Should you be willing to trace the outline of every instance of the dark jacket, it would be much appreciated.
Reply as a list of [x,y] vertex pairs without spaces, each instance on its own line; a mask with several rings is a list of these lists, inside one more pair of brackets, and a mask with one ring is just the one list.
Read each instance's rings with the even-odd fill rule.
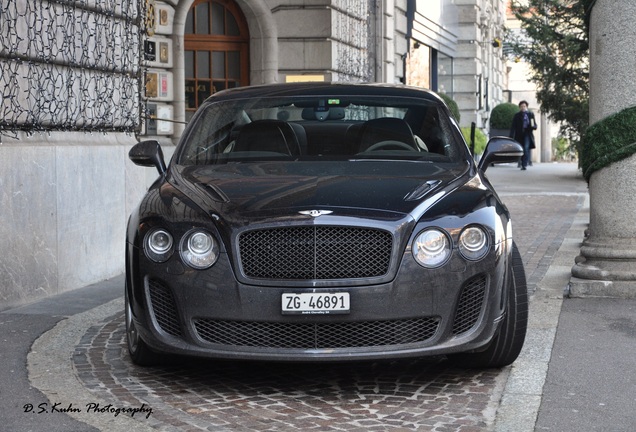
[[535,148],[535,143],[534,138],[533,131],[537,129],[537,126],[534,114],[528,110],[527,112],[529,119],[528,127],[524,131],[523,122],[523,113],[524,112],[520,111],[515,114],[513,118],[512,125],[509,136],[514,139],[518,142],[523,146],[524,142],[524,135],[527,134],[531,137],[530,144],[530,148]]

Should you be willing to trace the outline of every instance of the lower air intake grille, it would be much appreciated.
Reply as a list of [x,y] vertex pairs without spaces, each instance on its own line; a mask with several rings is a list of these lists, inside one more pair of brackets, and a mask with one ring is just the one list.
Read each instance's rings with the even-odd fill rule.
[[439,323],[439,318],[422,318],[416,319],[381,321],[324,323],[292,323],[231,321],[209,320],[204,319],[195,321],[195,327],[200,337],[207,342],[222,345],[268,348],[311,349],[327,349],[365,347],[376,347],[424,342],[435,336]]
[[151,302],[153,311],[157,322],[163,331],[173,336],[180,337],[181,335],[181,330],[178,319],[175,302],[171,292],[161,284],[155,281],[151,280],[148,283]]
[[486,285],[487,279],[485,275],[479,275],[467,281],[464,286],[461,293],[453,326],[453,334],[458,335],[467,331],[473,327],[478,321],[483,305],[486,292]]

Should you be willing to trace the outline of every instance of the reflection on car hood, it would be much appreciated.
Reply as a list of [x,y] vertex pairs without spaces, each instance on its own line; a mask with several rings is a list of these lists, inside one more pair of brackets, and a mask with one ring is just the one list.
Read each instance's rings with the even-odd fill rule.
[[330,162],[318,163],[262,162],[258,163],[179,167],[179,176],[200,196],[205,195],[205,210],[237,213],[247,216],[251,213],[270,214],[290,213],[291,208],[308,210],[331,208],[344,208],[409,214],[431,193],[442,189],[467,171],[468,165],[452,164],[447,168],[431,163],[363,161],[355,162]]

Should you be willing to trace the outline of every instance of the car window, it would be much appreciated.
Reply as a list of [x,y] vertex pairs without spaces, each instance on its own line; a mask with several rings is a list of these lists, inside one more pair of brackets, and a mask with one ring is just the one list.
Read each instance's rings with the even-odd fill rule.
[[465,156],[466,146],[457,128],[448,118],[447,111],[437,101],[399,97],[321,97],[269,97],[257,99],[239,99],[205,103],[188,127],[177,154],[177,163],[183,165],[223,164],[233,162],[250,162],[266,160],[285,160],[303,162],[320,159],[347,160],[370,159],[454,162]]

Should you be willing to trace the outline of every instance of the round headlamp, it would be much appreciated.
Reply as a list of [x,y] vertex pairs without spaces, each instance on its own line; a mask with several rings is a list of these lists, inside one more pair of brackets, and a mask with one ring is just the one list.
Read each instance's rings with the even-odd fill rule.
[[144,240],[144,250],[147,257],[153,261],[158,262],[164,262],[171,257],[173,250],[173,237],[168,231],[162,228],[156,228],[147,233]]
[[471,226],[464,229],[461,233],[459,239],[459,250],[462,256],[468,260],[475,261],[483,258],[487,254],[489,247],[488,235],[482,228],[475,226]]
[[432,268],[438,267],[442,265],[447,261],[451,254],[451,243],[447,234],[438,229],[428,229],[419,233],[414,240],[412,246],[412,252],[414,257],[419,264],[425,267]]
[[213,265],[219,257],[219,247],[215,238],[210,234],[201,230],[193,230],[185,235],[181,242],[180,253],[183,260],[187,265],[196,269],[204,269]]

